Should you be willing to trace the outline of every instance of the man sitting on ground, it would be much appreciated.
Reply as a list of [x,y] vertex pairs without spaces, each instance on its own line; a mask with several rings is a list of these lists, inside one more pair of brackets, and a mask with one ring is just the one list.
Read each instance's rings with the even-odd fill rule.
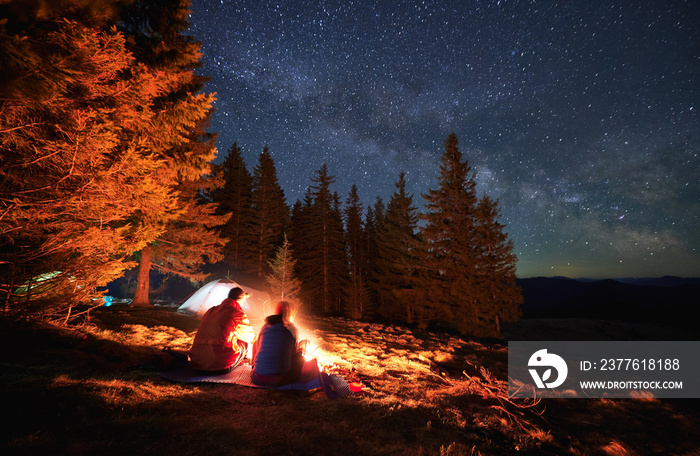
[[202,318],[192,346],[189,351],[190,365],[196,370],[203,371],[209,374],[223,374],[229,372],[245,358],[249,345],[253,340],[255,335],[252,327],[240,304],[247,295],[239,286],[230,290],[227,298],[220,304],[209,309]]

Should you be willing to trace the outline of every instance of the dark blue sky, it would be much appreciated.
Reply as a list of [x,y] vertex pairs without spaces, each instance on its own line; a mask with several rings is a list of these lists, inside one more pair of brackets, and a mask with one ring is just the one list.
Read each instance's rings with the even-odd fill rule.
[[500,199],[503,223],[514,242],[520,276],[612,277],[677,275],[700,276],[700,151],[699,136],[700,4],[696,1],[375,1],[262,1],[192,0],[191,34],[202,42],[202,74],[212,77],[206,91],[218,93],[212,131],[218,132],[219,161],[237,141],[251,171],[264,145],[268,144],[289,204],[301,199],[312,177],[324,162],[336,179],[335,189],[344,201],[352,184],[356,184],[365,207],[380,197],[387,203],[399,172],[404,171],[417,208],[423,208],[421,193],[437,187],[438,165],[445,138],[453,131],[476,176],[480,191]]

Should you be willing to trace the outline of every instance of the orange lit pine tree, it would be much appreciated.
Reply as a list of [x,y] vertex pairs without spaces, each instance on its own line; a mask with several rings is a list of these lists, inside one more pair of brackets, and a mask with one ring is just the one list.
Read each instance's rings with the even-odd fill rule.
[[97,288],[105,285],[133,265],[128,259],[130,253],[140,249],[160,233],[157,226],[134,221],[177,209],[172,197],[156,178],[165,164],[152,150],[148,138],[158,114],[153,108],[153,101],[168,91],[162,74],[152,73],[129,52],[124,36],[113,27],[109,9],[92,10],[72,1],[57,9],[41,8],[25,16],[11,17],[13,2],[4,12],[10,20],[0,25],[0,48],[3,64],[0,110],[0,197],[3,209],[0,221],[0,276],[5,310],[51,312],[99,297]]
[[292,254],[290,244],[285,236],[283,244],[278,250],[274,258],[270,263],[270,268],[271,272],[266,276],[266,280],[270,294],[274,301],[286,301],[291,303],[296,311],[299,311],[302,305],[300,298],[300,291],[301,281],[295,276],[295,269],[296,261]]
[[153,266],[168,274],[176,274],[192,278],[202,278],[195,270],[206,261],[218,261],[222,244],[216,233],[217,225],[224,221],[214,215],[215,205],[197,198],[198,188],[204,186],[216,153],[212,139],[203,130],[211,110],[213,95],[200,93],[205,81],[193,72],[200,64],[199,43],[181,33],[188,28],[189,0],[161,0],[157,1],[135,0],[125,7],[121,16],[120,26],[128,39],[129,47],[139,61],[147,63],[149,70],[165,84],[165,90],[152,103],[157,116],[153,120],[146,141],[153,154],[163,165],[156,177],[157,183],[171,198],[168,208],[155,208],[134,222],[155,231],[159,235],[141,251],[137,288],[132,304],[141,306],[149,305],[150,271]]
[[[141,252],[139,275],[149,271],[148,263],[165,278],[176,276],[187,278],[192,281],[202,281],[207,276],[200,271],[204,263],[213,263],[223,258],[222,252],[226,239],[219,236],[218,231],[228,218],[228,214],[216,214],[217,204],[213,203],[211,194],[223,185],[223,181],[212,174],[205,174],[196,179],[182,179],[175,188],[175,192],[178,196],[178,205],[181,216],[164,224],[164,230],[157,239],[146,246]],[[192,140],[185,147],[192,149],[202,149],[200,154],[204,155],[213,149],[216,136],[205,132],[208,121],[201,121],[191,134]],[[138,285],[151,283],[148,276],[139,276]],[[143,294],[147,296],[147,291]]]

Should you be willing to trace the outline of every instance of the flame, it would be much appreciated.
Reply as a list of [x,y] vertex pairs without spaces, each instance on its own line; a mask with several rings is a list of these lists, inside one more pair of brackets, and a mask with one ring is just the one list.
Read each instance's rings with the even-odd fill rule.
[[[316,331],[299,322],[296,318],[298,313],[294,311],[288,320],[297,328],[297,338],[298,344],[305,340],[303,356],[305,361],[309,361],[315,358],[321,372],[334,365],[333,361],[329,359],[328,355],[321,347],[321,343],[319,339],[316,335]],[[262,324],[259,328],[257,325],[253,324],[256,334],[259,334]]]
[[304,359],[307,361],[311,360],[315,358],[321,371],[330,364],[325,358],[324,352],[320,347],[320,343],[313,330],[297,324],[298,336],[298,340],[301,341],[305,340],[306,344],[304,350]]

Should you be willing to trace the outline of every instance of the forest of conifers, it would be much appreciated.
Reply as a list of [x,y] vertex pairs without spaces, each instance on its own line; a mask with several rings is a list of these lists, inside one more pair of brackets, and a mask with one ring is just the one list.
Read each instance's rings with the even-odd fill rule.
[[420,212],[406,188],[405,174],[397,172],[396,189],[385,205],[381,198],[365,206],[354,187],[344,199],[333,190],[334,177],[325,165],[315,172],[303,200],[288,205],[270,151],[265,147],[251,173],[236,143],[216,166],[216,135],[207,131],[215,97],[204,92],[206,79],[198,74],[200,45],[185,34],[190,0],[94,0],[39,2],[11,1],[0,4],[0,73],[0,297],[5,313],[54,316],[98,298],[105,285],[137,267],[139,279],[132,305],[148,305],[150,270],[202,281],[204,265],[223,264],[230,270],[266,278],[273,297],[296,301],[306,312],[358,319],[384,318],[422,325],[441,323],[471,336],[498,336],[501,322],[517,319],[522,297],[516,282],[513,246],[499,221],[498,202],[485,195],[477,196],[475,178],[452,133],[447,137],[435,186],[423,195],[424,209]]

